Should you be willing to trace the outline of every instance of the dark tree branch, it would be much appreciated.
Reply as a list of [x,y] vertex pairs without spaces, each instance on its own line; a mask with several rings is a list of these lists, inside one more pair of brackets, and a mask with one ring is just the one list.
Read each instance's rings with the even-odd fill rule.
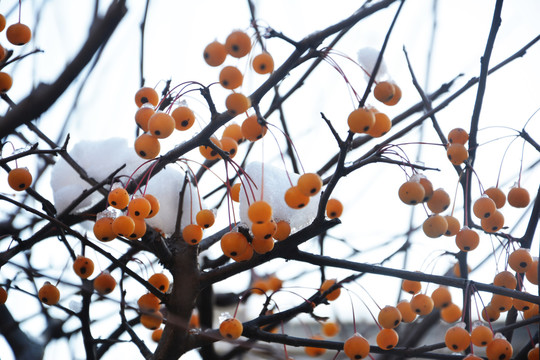
[[104,17],[95,19],[87,40],[77,55],[70,64],[68,64],[63,72],[54,83],[50,84],[41,83],[28,97],[23,100],[0,120],[0,138],[3,138],[10,134],[19,126],[35,119],[48,110],[72,83],[91,60],[100,47],[104,46],[125,14],[127,10],[125,6],[125,0],[116,0],[110,6]]

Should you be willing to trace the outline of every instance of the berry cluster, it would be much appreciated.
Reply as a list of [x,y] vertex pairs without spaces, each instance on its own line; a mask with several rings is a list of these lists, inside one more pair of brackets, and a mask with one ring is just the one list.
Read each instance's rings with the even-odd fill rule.
[[116,211],[108,210],[99,213],[93,228],[94,234],[97,239],[104,242],[110,241],[117,237],[124,237],[133,240],[139,239],[145,234],[147,229],[145,219],[154,217],[159,211],[159,202],[157,198],[150,194],[146,194],[130,198],[130,196],[126,189],[118,184],[114,184],[108,195],[108,204],[114,209],[120,210],[123,214],[118,216]]

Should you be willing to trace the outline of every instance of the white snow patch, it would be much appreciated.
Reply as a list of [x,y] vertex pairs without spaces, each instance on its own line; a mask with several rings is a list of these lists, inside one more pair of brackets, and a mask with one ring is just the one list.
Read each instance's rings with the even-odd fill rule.
[[[269,203],[273,210],[273,217],[275,221],[285,220],[289,222],[292,232],[299,230],[310,224],[316,216],[320,197],[320,193],[310,198],[308,205],[301,209],[294,209],[289,207],[285,202],[284,197],[285,193],[291,186],[287,173],[284,169],[266,164],[264,164],[264,183],[263,200]],[[249,181],[243,177],[243,181],[242,188],[240,192],[240,220],[250,228],[252,224],[247,215],[248,207],[248,195],[250,203],[261,200],[261,183],[263,167],[261,162],[252,162],[245,167],[245,171],[249,176],[256,186],[251,185],[251,188],[247,185]],[[297,185],[297,181],[300,175],[295,173],[289,172],[288,174],[294,187]],[[252,190],[255,197],[253,199]]]
[[[135,152],[133,148],[127,145],[127,140],[123,138],[111,138],[99,141],[81,141],[75,144],[69,153],[79,166],[85,170],[88,176],[99,182],[104,179],[125,163],[127,165],[116,175],[131,175],[136,168],[142,164],[145,160],[140,158]],[[55,206],[58,212],[62,212],[69,204],[85,190],[92,186],[84,181],[74,169],[61,157],[58,162],[53,166],[51,177],[51,184]],[[91,207],[103,199],[103,195],[97,192],[95,192],[82,201],[73,211],[73,213],[81,212]]]
[[[169,165],[151,179],[145,192],[156,197],[160,203],[160,209],[157,215],[151,218],[146,219],[147,224],[163,232],[166,236],[170,236],[175,230],[181,191],[184,184],[185,173],[177,167],[173,165]],[[195,223],[195,219],[197,212],[201,210],[198,197],[197,190],[194,185],[191,183],[186,186],[183,198],[182,216],[180,226],[182,228],[192,223]]]
[[[358,50],[358,59],[359,63],[365,70],[371,74],[375,66],[380,51],[376,49],[370,47],[366,47]],[[378,71],[375,80],[378,81],[388,80],[389,76],[388,72],[387,67],[384,61],[384,56],[383,58]],[[367,80],[371,76],[364,74]]]
[[[100,141],[82,141],[76,144],[69,153],[72,157],[87,173],[91,177],[99,182],[105,178],[122,165],[127,165],[117,174],[129,176],[141,165],[146,161],[138,156],[132,147],[128,146],[126,138],[111,138]],[[172,234],[175,230],[179,198],[179,194],[183,187],[185,174],[178,166],[169,165],[150,179],[145,192],[154,195],[160,203],[160,209],[157,215],[146,220],[147,224],[160,230],[168,236]],[[81,179],[79,175],[62,157],[53,168],[51,178],[51,183],[55,205],[58,211],[62,212],[68,205],[86,189],[91,187],[87,182]],[[197,190],[191,183],[185,190],[181,223],[182,228],[191,223],[195,223],[195,216],[200,209]],[[73,212],[81,212],[91,207],[103,199],[103,195],[97,192],[92,194],[80,203]],[[153,164],[149,163],[138,170],[134,177],[138,177]],[[109,215],[119,213],[110,207]],[[145,182],[140,187],[140,192],[145,190]],[[128,178],[122,178],[124,185]]]

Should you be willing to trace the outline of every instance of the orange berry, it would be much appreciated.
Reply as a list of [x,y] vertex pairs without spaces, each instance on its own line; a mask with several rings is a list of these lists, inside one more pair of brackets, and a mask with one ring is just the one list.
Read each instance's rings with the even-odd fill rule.
[[431,297],[434,303],[434,307],[439,309],[444,308],[448,306],[452,303],[452,297],[450,292],[447,287],[443,286],[440,286],[432,292]]
[[291,208],[296,209],[300,209],[305,207],[309,202],[309,196],[304,195],[297,186],[293,186],[285,192],[284,199],[287,205]]
[[272,207],[265,201],[261,200],[252,203],[248,209],[248,216],[250,220],[254,223],[259,223],[259,224],[270,221],[272,218]]
[[380,325],[384,328],[388,329],[392,329],[396,327],[401,323],[402,317],[401,313],[398,308],[393,306],[388,305],[381,309],[378,315],[378,321]]
[[200,227],[205,229],[210,227],[214,224],[215,220],[215,216],[213,211],[208,209],[202,209],[197,213],[196,217],[196,221],[197,223]]
[[198,313],[194,312],[193,312],[190,318],[189,324],[189,328],[193,329],[200,328],[200,317]]
[[443,216],[436,214],[430,216],[424,221],[423,226],[423,230],[426,236],[433,238],[437,238],[445,234],[448,228],[448,224],[446,220]]
[[531,265],[528,269],[525,274],[527,280],[533,284],[538,285],[538,259],[534,259]]
[[132,199],[129,203],[128,206],[129,217],[130,216],[135,219],[143,219],[147,217],[150,213],[151,209],[151,204],[146,198],[142,197]]
[[245,251],[248,245],[248,242],[244,235],[238,232],[228,232],[222,236],[221,241],[221,246],[223,253],[227,256],[232,257],[240,255]]
[[213,41],[205,47],[203,53],[203,57],[207,64],[211,66],[216,67],[222,64],[225,60],[227,55],[227,51],[224,45],[217,41]]
[[174,120],[175,124],[175,128],[180,131],[185,131],[191,128],[195,122],[195,116],[192,110],[185,106],[179,106],[172,111],[171,115]]
[[511,188],[507,195],[508,203],[512,206],[518,208],[523,208],[527,207],[530,202],[530,196],[528,191],[524,188],[522,188],[518,186]]
[[135,221],[131,217],[124,215],[120,216],[119,216],[113,221],[112,228],[113,232],[117,235],[115,236],[120,236],[129,237],[129,235],[133,234],[135,229]]
[[162,328],[158,328],[153,331],[151,335],[152,340],[157,343],[159,342],[162,336],[163,330]]
[[268,238],[258,237],[254,237],[251,244],[254,251],[259,254],[264,254],[270,252],[274,247],[274,240],[272,237]]
[[188,224],[182,231],[182,236],[185,242],[186,242],[191,245],[195,245],[199,243],[202,239],[203,235],[203,231],[202,227],[196,224]]
[[495,338],[486,346],[486,355],[489,360],[502,360],[511,359],[513,352],[513,348],[511,344],[507,340],[503,338]]
[[423,202],[425,202],[429,200],[433,195],[434,190],[433,187],[432,183],[424,176],[420,176],[419,181],[419,183],[423,186],[424,190],[424,197],[422,201]]
[[503,191],[496,187],[492,187],[485,190],[485,195],[486,195],[492,199],[495,203],[496,204],[496,208],[499,209],[503,207],[505,205],[506,201],[506,196]]
[[262,223],[253,223],[251,227],[251,230],[255,238],[261,238],[268,239],[272,238],[275,233],[277,229],[277,224],[272,220],[270,220],[270,221]]
[[107,271],[104,271],[94,279],[93,282],[94,289],[101,295],[105,295],[110,293],[115,289],[116,285],[116,281],[112,275]]
[[454,165],[458,166],[462,164],[469,156],[468,151],[464,145],[457,143],[453,143],[448,146],[447,151],[447,156],[451,163]]
[[0,32],[3,31],[6,25],[6,19],[4,15],[2,14],[0,14]]
[[241,262],[250,260],[253,256],[254,251],[253,246],[249,243],[248,243],[245,250],[240,254],[235,256],[231,256],[232,259],[237,262]]
[[473,324],[473,329],[471,332],[471,341],[475,346],[484,347],[490,342],[491,342],[493,338],[493,334],[492,330],[488,327],[482,324],[481,324],[474,326]]
[[237,141],[231,138],[227,137],[223,137],[220,141],[222,150],[223,150],[228,153],[230,158],[232,159],[236,156],[238,148],[238,144]]
[[138,305],[141,312],[150,312],[158,311],[160,306],[160,300],[153,294],[148,292],[140,297],[137,302]]
[[153,311],[155,312],[146,313],[142,314],[140,318],[140,323],[146,328],[151,330],[155,330],[159,328],[161,325],[163,321],[163,316],[160,311]]
[[348,123],[350,131],[354,133],[364,133],[368,132],[371,127],[375,125],[375,116],[372,112],[367,109],[363,108],[359,108],[350,113],[348,117]]
[[508,264],[512,269],[518,273],[523,273],[527,271],[533,262],[533,260],[528,249],[520,248],[515,250],[509,255],[508,260]]
[[421,290],[421,283],[418,281],[404,279],[401,286],[402,290],[410,294],[414,295],[420,292]]
[[230,195],[232,200],[236,202],[239,202],[240,191],[241,189],[241,184],[239,183],[235,183],[230,189]]
[[262,53],[254,57],[252,62],[252,66],[255,72],[259,74],[267,74],[273,72],[274,68],[274,62],[272,57],[269,53],[265,52]]
[[151,206],[151,210],[147,218],[151,218],[155,216],[159,211],[160,207],[159,200],[154,196],[150,194],[145,194],[144,197],[145,198],[150,202]]
[[459,352],[463,351],[469,347],[470,343],[470,335],[467,330],[465,330],[462,326],[457,325],[450,328],[446,331],[445,338],[445,343],[448,349],[452,350],[454,352]]
[[[335,279],[326,279],[322,284],[319,290],[322,293],[324,293],[334,285],[338,281]],[[328,301],[332,301],[337,299],[339,296],[341,292],[341,287],[338,287],[332,291],[331,292],[326,294],[325,296]]]
[[155,109],[151,106],[145,105],[143,106],[142,106],[136,111],[135,116],[135,121],[140,128],[144,131],[148,131],[148,122],[151,116],[155,114]]
[[319,175],[315,173],[305,173],[299,177],[297,184],[298,189],[303,195],[308,196],[313,196],[317,194],[321,189],[323,184],[321,179]]
[[459,144],[463,145],[467,142],[469,137],[468,132],[461,128],[455,128],[450,131],[448,135],[448,139],[449,143],[454,144]]
[[375,122],[374,124],[366,133],[371,136],[376,138],[380,137],[384,135],[389,132],[392,126],[392,123],[390,119],[387,115],[383,113],[378,112],[374,114],[375,118]]
[[125,189],[121,187],[118,187],[111,190],[108,195],[108,201],[109,205],[115,208],[120,210],[124,209],[128,206],[129,200],[129,194]]
[[249,98],[244,95],[240,93],[231,93],[226,99],[225,104],[228,111],[231,115],[236,116],[242,113],[247,111],[251,106],[251,102]]
[[259,279],[255,281],[254,281],[251,288],[251,292],[255,294],[260,295],[265,294],[269,289],[269,287],[267,281],[263,279]]
[[471,229],[467,227],[463,227],[457,234],[455,240],[456,244],[461,251],[467,252],[476,249],[479,244],[480,239],[478,233]]
[[388,350],[392,349],[397,345],[399,340],[399,336],[397,332],[393,329],[386,328],[382,328],[377,335],[376,340],[378,346],[383,350]]
[[276,223],[276,230],[273,236],[277,241],[282,241],[289,237],[291,230],[290,224],[286,221],[285,220],[281,220]]
[[0,287],[0,305],[2,305],[6,303],[8,297],[8,293],[7,292],[3,287]]
[[253,142],[258,140],[265,136],[267,131],[267,127],[260,124],[258,121],[257,115],[251,115],[244,120],[241,126],[242,136],[246,139]]
[[531,308],[527,310],[523,311],[522,315],[525,320],[529,319],[534,316],[540,315],[540,309],[538,304],[533,304]]
[[143,133],[135,140],[134,147],[136,152],[141,158],[146,159],[153,159],[159,155],[161,149],[160,144],[158,138],[150,134]]
[[170,136],[173,132],[175,128],[175,122],[172,116],[162,111],[158,111],[152,115],[149,119],[148,124],[148,129],[151,134],[156,137],[160,139],[166,138]]
[[412,310],[415,312],[419,315],[425,315],[429,314],[433,310],[434,304],[432,298],[424,294],[417,294],[412,297],[412,298],[410,302]]
[[[461,277],[460,267],[459,262],[456,262],[453,267],[453,274],[457,277]],[[470,273],[471,269],[471,268],[468,264],[467,266],[467,274]]]
[[[199,146],[199,150],[201,154],[205,159],[210,160],[215,160],[221,157],[220,156],[219,154],[216,150],[209,146],[203,145]],[[214,144],[219,148],[221,148],[222,144],[221,143],[216,137],[211,137],[210,140]]]
[[49,282],[48,281],[44,283],[44,285],[39,289],[38,293],[38,297],[42,303],[46,304],[47,305],[54,305],[58,303],[60,298],[60,293],[57,287]]
[[505,296],[498,294],[493,294],[491,300],[490,304],[500,312],[505,312],[511,309],[513,305],[513,298]]
[[338,218],[342,215],[343,210],[343,206],[341,202],[339,200],[330,198],[328,201],[326,207],[326,213],[327,217],[331,219]]
[[226,39],[225,46],[227,53],[236,58],[241,58],[248,54],[251,50],[251,40],[249,36],[245,32],[237,30],[232,32]]
[[268,289],[274,291],[274,292],[279,290],[282,288],[283,282],[283,281],[276,276],[274,275],[270,275],[267,280]]
[[378,83],[377,83],[375,87],[374,88],[374,95],[377,100],[383,103],[385,103],[393,99],[395,93],[395,89],[393,84],[387,81],[382,81]]
[[94,270],[94,265],[93,261],[89,258],[82,256],[77,256],[74,262],[73,263],[73,269],[76,274],[82,279],[86,279],[92,275]]
[[148,280],[149,283],[158,289],[162,292],[167,292],[169,288],[170,284],[170,282],[168,278],[165,274],[161,273],[154,273]]
[[415,205],[422,202],[425,196],[424,186],[421,185],[419,181],[407,181],[401,185],[398,191],[398,195],[401,201],[409,205]]
[[233,139],[238,143],[241,143],[244,139],[243,133],[240,125],[234,123],[229,125],[224,129],[222,136],[223,138],[225,137],[229,137]]
[[440,213],[446,210],[449,206],[451,201],[449,195],[444,189],[440,188],[435,190],[434,191],[432,197],[427,201],[427,205],[430,210],[434,213]]
[[447,215],[443,218],[445,218],[448,224],[448,228],[444,235],[447,236],[454,236],[457,234],[461,227],[459,220],[453,216],[449,215]]
[[93,231],[96,238],[101,241],[105,242],[113,240],[116,236],[115,232],[112,229],[112,224],[114,220],[112,217],[102,217],[96,221],[93,227]]
[[494,286],[504,287],[512,290],[516,289],[517,284],[517,280],[515,276],[510,272],[505,270],[495,275],[493,282]]
[[4,72],[0,72],[0,92],[3,93],[7,92],[12,86],[13,82],[12,77],[8,74]]
[[461,308],[457,305],[453,303],[450,303],[449,305],[442,309],[440,313],[441,319],[447,323],[453,323],[459,321],[462,316],[462,312]]
[[493,322],[497,320],[500,316],[500,311],[495,307],[490,304],[488,304],[482,311],[482,317],[485,321],[489,322]]
[[339,333],[340,329],[339,325],[335,322],[329,321],[325,321],[322,325],[321,329],[323,334],[328,337],[333,337],[337,335]]
[[400,88],[397,84],[393,83],[392,85],[394,86],[394,95],[390,101],[384,102],[385,105],[392,106],[396,105],[400,100],[402,96],[402,92]]
[[494,233],[500,230],[504,225],[504,217],[502,213],[500,211],[496,210],[489,218],[485,218],[481,219],[481,226],[483,230],[489,233]]
[[416,319],[417,315],[413,310],[411,307],[410,302],[406,300],[401,300],[396,306],[400,312],[402,316],[402,322],[409,323],[413,322]]
[[7,52],[3,46],[1,44],[0,47],[0,61],[3,61],[5,59]]
[[8,174],[8,183],[11,188],[16,191],[21,191],[25,190],[31,186],[32,182],[32,176],[30,172],[27,168],[15,168],[10,170]]
[[540,359],[540,348],[537,343],[535,347],[528,352],[527,357],[528,360],[536,360]]
[[233,90],[241,86],[243,81],[243,76],[241,72],[236,67],[232,66],[226,66],[222,68],[222,69],[219,75],[219,81],[222,86],[226,89]]
[[132,232],[127,236],[130,240],[135,240],[140,238],[144,236],[147,228],[144,219],[142,219],[132,218],[134,222],[134,228]]
[[243,326],[241,322],[237,319],[235,318],[230,318],[221,322],[219,329],[220,334],[224,337],[230,339],[238,339],[241,335],[243,331]]
[[159,96],[157,92],[152,88],[148,87],[143,87],[137,91],[135,95],[135,101],[136,105],[140,108],[143,105],[148,103],[154,106],[157,106],[159,102]]
[[[308,356],[315,357],[323,355],[327,350],[324,348],[320,348],[311,346],[307,346],[303,349]],[[323,340],[325,339],[321,336],[319,335],[315,335],[311,337],[311,339],[316,340]]]
[[523,300],[515,298],[513,298],[513,306],[516,310],[521,311],[525,311],[529,310],[533,307],[533,303]]
[[9,26],[6,31],[6,35],[7,39],[11,44],[20,46],[26,44],[30,41],[32,37],[32,33],[30,28],[26,25],[19,22]]
[[368,341],[363,337],[357,333],[351,337],[347,339],[344,343],[344,351],[346,355],[351,359],[361,359],[366,358],[369,354],[370,350],[370,346]]
[[497,210],[496,204],[492,199],[487,196],[482,196],[474,202],[473,207],[473,212],[475,216],[481,219],[490,217],[492,213],[493,213]]

